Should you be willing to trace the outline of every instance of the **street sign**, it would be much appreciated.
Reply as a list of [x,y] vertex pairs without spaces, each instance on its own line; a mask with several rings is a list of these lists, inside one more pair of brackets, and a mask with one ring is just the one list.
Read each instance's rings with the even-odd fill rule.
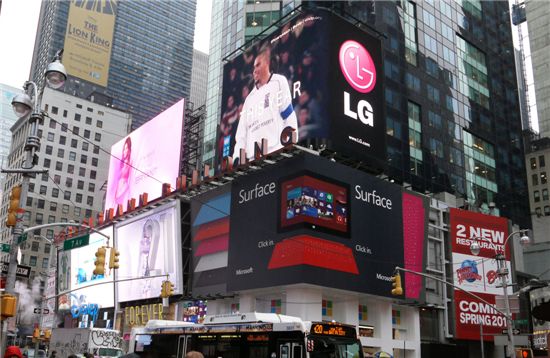
[[65,251],[81,247],[86,246],[89,244],[89,240],[90,234],[85,234],[87,235],[80,236],[78,237],[65,240],[64,243],[63,248]]
[[[22,265],[18,265],[17,267],[16,276],[19,277],[29,278],[30,277],[31,267],[29,266]],[[8,263],[2,263],[2,273],[7,274],[8,272]]]
[[[512,329],[513,335],[517,335],[521,332],[520,331],[519,329],[515,329],[514,327],[513,331]],[[508,334],[508,329],[503,329],[502,332],[502,334]]]
[[[519,297],[510,295],[508,298],[509,306],[511,314],[512,313],[518,313],[520,312],[519,301]],[[496,295],[495,298],[495,304],[496,308],[502,311],[506,311],[506,304],[505,300],[504,295]]]
[[10,244],[2,243],[1,246],[1,252],[6,253],[10,253]]
[[[34,313],[37,314],[41,314],[41,308],[34,308]],[[49,310],[48,308],[44,308],[44,314],[49,314]]]
[[17,237],[17,243],[19,244],[27,240],[28,234],[26,233],[23,234]]

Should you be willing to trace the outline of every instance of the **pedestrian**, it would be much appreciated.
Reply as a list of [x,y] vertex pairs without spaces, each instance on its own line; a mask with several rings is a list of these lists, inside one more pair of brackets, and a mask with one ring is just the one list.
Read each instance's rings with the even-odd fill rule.
[[20,348],[16,346],[8,346],[6,349],[4,356],[6,358],[22,358],[22,354]]
[[53,350],[50,355],[50,358],[57,358],[57,352],[54,350]]
[[195,351],[189,351],[185,356],[185,358],[204,358],[204,355],[202,353]]

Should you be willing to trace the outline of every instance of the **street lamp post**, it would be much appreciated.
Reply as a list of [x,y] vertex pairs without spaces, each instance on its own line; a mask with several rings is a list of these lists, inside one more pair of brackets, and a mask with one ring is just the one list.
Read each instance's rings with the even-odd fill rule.
[[[506,257],[505,255],[506,245],[509,239],[513,237],[517,234],[521,234],[520,241],[522,245],[528,244],[530,240],[526,233],[528,230],[520,230],[510,233],[502,245],[502,249],[500,251],[497,246],[494,247],[495,254],[494,258],[497,263],[497,275],[500,279],[501,285],[503,289],[503,293],[505,305],[506,321],[508,341],[506,352],[506,357],[514,357],[514,343],[512,318],[508,296],[508,288],[507,277],[509,272],[506,266]],[[481,247],[477,241],[487,241],[492,245],[495,243],[484,237],[471,237],[473,241],[470,246],[470,249],[473,254],[477,256],[481,251]]]
[[[55,243],[51,240],[42,235],[38,236],[50,244],[50,249],[48,261],[48,265],[46,275],[43,275],[44,289],[46,291],[47,282],[50,274],[54,253],[56,249]],[[39,330],[42,330],[44,317],[45,306],[47,301],[46,298],[46,292],[44,292],[42,297],[40,311],[39,322],[38,326]],[[40,342],[38,339],[35,346],[36,355],[39,350],[39,346]]]
[[[39,123],[43,122],[44,116],[41,110],[41,94],[39,89],[35,82],[27,81],[23,87],[25,92],[15,96],[12,101],[12,105],[15,113],[20,119],[29,116],[28,120],[30,125],[30,133],[26,140],[24,148],[26,157],[24,162],[19,169],[2,169],[2,172],[7,173],[22,174],[20,202],[20,207],[22,207],[26,201],[30,177],[38,173],[44,173],[48,171],[43,169],[39,170],[33,168],[38,163],[37,152],[40,146],[40,138],[37,134],[37,128]],[[19,212],[17,222],[12,230],[12,238],[8,268],[8,273],[6,279],[5,292],[13,294],[15,290],[15,286],[17,265],[17,242],[18,238],[23,232],[23,223]],[[56,53],[53,63],[49,64],[45,72],[46,81],[49,86],[55,89],[62,87],[67,77],[65,69],[61,62],[62,49]],[[6,345],[5,329],[2,329],[2,337],[0,351],[0,358],[3,357]]]

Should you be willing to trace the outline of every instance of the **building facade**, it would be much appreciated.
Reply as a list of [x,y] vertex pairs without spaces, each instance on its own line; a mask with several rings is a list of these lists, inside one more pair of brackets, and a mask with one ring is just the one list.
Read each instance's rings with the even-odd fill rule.
[[[107,178],[110,159],[110,146],[130,132],[131,118],[128,114],[73,96],[46,88],[42,98],[42,107],[48,113],[43,124],[38,125],[38,136],[42,139],[38,157],[37,167],[48,169],[48,173],[31,178],[28,190],[27,201],[20,206],[25,209],[23,221],[26,227],[57,222],[81,221],[88,218],[95,218],[103,211],[104,189]],[[54,227],[34,231],[21,246],[21,264],[31,267],[30,282],[48,267],[48,260],[51,247],[41,236],[54,241],[55,235],[63,228]],[[20,119],[11,128],[13,142],[6,163],[11,168],[20,168],[25,159],[24,145],[30,129],[27,119]],[[5,203],[0,210],[0,216],[3,223],[7,212],[7,197],[11,188],[21,181],[21,175],[8,175],[3,184],[3,198]],[[2,224],[1,242],[11,242],[11,231]],[[8,261],[9,254],[2,253],[2,261]]]
[[193,64],[191,78],[191,89],[190,94],[189,101],[193,103],[193,107],[196,108],[206,104],[206,99],[208,71],[208,55],[200,51],[193,49]]
[[[6,165],[11,143],[11,134],[10,129],[17,120],[17,116],[13,113],[11,102],[13,98],[21,90],[6,85],[0,84],[0,163],[2,163],[2,168],[7,168]],[[4,173],[0,173],[0,199],[2,196],[3,188],[2,184],[6,176]]]
[[[112,33],[112,46],[110,56],[107,60],[108,81],[105,87],[70,75],[63,92],[132,114],[134,128],[139,126],[173,104],[183,97],[188,98],[190,91],[196,0],[180,2],[167,1],[159,2],[110,1],[105,2],[114,13],[115,21]],[[51,61],[57,50],[64,48],[71,1],[43,1],[41,10],[30,77],[41,83],[45,68]]]

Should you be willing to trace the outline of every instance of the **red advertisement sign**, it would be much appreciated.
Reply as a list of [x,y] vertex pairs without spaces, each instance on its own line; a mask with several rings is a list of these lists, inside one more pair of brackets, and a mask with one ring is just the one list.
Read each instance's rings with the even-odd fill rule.
[[494,309],[495,301],[495,296],[490,294],[483,294],[479,293],[475,294],[491,304],[488,304],[462,291],[455,290],[455,299],[456,327],[455,338],[459,339],[480,340],[480,325],[483,325],[483,339],[489,341],[493,341],[493,334],[502,334],[502,330],[506,328],[506,320],[504,316]]
[[[452,252],[471,255],[470,246],[472,242],[477,241],[481,248],[478,257],[493,258],[495,254],[495,249],[499,251],[503,250],[505,241],[508,236],[508,219],[501,217],[492,216],[453,208],[450,211],[450,230],[452,242]],[[509,247],[506,247],[506,256],[508,260],[510,256]]]

